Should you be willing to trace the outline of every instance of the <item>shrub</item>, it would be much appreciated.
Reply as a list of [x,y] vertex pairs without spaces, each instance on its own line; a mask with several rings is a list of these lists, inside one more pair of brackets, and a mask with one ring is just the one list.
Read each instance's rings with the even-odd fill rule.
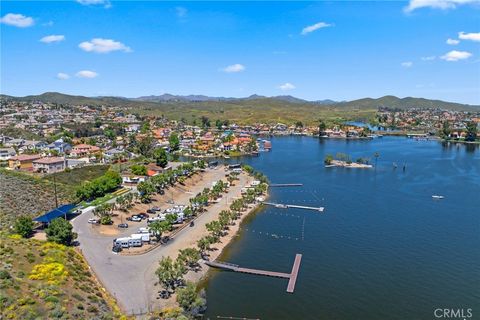
[[8,271],[4,270],[0,270],[0,279],[10,279],[11,277],[11,276]]
[[58,284],[63,281],[68,274],[63,264],[55,262],[50,263],[38,264],[34,266],[30,275],[29,274],[29,279],[34,280],[46,280],[50,284]]

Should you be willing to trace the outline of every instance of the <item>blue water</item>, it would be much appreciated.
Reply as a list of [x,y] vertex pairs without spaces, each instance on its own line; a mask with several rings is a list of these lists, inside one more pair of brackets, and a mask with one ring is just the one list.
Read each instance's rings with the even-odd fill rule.
[[[294,209],[265,208],[243,224],[241,233],[220,259],[248,267],[290,273],[295,253],[302,253],[303,257],[294,295],[286,293],[287,280],[219,271],[213,271],[207,286],[208,318],[215,319],[219,316],[271,319],[434,319],[435,308],[473,308],[474,319],[480,317],[480,148],[471,146],[459,145],[444,145],[438,142],[389,137],[367,141],[323,140],[306,137],[272,138],[273,150],[256,158],[245,158],[241,160],[266,174],[272,183],[304,183],[302,188],[271,188],[271,202],[327,207],[324,213]],[[326,154],[347,153],[354,159],[373,156],[376,151],[380,154],[377,168],[369,170],[338,168],[324,168],[323,161]],[[432,194],[445,195],[445,200],[432,200]],[[392,162],[398,163],[399,167],[394,171]],[[401,169],[406,162],[406,171]]]

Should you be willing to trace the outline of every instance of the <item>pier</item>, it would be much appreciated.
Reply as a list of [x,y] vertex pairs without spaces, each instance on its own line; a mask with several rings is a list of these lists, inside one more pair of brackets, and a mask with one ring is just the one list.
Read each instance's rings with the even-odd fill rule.
[[304,185],[301,183],[288,183],[286,184],[270,184],[269,187],[300,187]]
[[295,205],[285,204],[266,202],[262,202],[262,204],[267,205],[273,206],[277,208],[287,209],[290,208],[295,208],[299,209],[312,210],[316,211],[323,212],[325,208],[323,207],[315,207],[305,206]]
[[238,265],[225,262],[217,261],[204,261],[205,264],[209,266],[229,271],[250,274],[273,277],[290,279],[289,280],[286,292],[293,293],[299,270],[302,256],[301,254],[296,254],[294,262],[291,273],[286,273],[255,269],[241,267]]

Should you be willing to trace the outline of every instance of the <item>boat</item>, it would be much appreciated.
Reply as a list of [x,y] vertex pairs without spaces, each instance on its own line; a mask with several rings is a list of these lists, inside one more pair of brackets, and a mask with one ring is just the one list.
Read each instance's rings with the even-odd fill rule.
[[435,199],[444,199],[444,196],[438,195],[432,195],[432,198]]

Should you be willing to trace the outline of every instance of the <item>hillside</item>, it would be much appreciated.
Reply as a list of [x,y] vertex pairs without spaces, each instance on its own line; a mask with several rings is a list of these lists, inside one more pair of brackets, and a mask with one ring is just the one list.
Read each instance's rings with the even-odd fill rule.
[[350,101],[338,102],[328,100],[308,101],[289,96],[283,96],[269,97],[254,95],[244,98],[233,98],[211,97],[199,95],[179,96],[166,94],[159,96],[149,96],[132,99],[117,97],[89,97],[68,95],[51,92],[36,96],[17,97],[1,96],[2,99],[11,99],[19,101],[36,101],[51,102],[63,104],[72,104],[107,105],[123,107],[131,112],[136,112],[146,115],[164,115],[172,119],[184,119],[190,122],[198,122],[202,115],[212,120],[228,120],[242,124],[249,124],[261,122],[268,123],[282,122],[291,123],[298,121],[308,124],[314,123],[320,118],[328,121],[357,120],[367,120],[374,116],[379,107],[385,107],[406,109],[413,108],[439,108],[447,110],[470,111],[480,111],[480,106],[475,106],[449,102],[410,97],[400,98],[393,96],[386,96],[375,99],[367,98]]
[[0,235],[0,258],[2,262],[0,266],[0,319],[124,319],[114,301],[97,282],[84,259],[74,248],[31,239],[21,239]]

